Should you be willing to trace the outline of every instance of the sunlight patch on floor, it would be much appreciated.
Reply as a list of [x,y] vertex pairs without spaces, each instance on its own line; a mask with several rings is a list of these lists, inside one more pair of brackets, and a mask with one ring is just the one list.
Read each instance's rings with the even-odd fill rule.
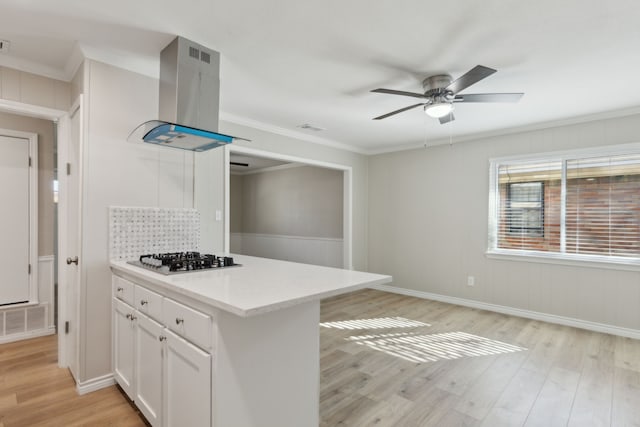
[[525,348],[462,332],[456,332],[433,334],[422,334],[407,332],[371,335],[353,336],[344,339],[412,362],[433,362],[441,360],[451,360],[466,357],[470,357],[508,353],[526,350]]
[[400,317],[386,317],[382,318],[361,319],[319,323],[321,327],[343,329],[348,329],[352,330],[357,329],[376,329],[399,328],[409,328],[431,326],[425,323]]

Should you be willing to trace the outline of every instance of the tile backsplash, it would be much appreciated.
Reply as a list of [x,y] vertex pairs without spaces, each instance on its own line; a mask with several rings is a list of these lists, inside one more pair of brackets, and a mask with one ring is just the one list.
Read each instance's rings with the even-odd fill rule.
[[169,252],[198,251],[200,240],[200,213],[194,209],[139,207],[113,207],[109,208],[109,259],[114,260],[134,260],[143,254]]

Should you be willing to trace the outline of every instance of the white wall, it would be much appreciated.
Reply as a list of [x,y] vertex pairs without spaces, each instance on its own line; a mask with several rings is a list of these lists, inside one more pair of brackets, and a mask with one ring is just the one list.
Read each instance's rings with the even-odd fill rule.
[[[422,149],[371,156],[369,164],[369,263],[371,271],[393,275],[396,287],[571,318],[640,331],[640,272],[604,269],[595,264],[591,267],[584,267],[492,259],[486,258],[488,218],[489,159],[495,157],[636,142],[640,141],[640,115],[637,115],[481,139]],[[467,275],[475,276],[475,287],[467,287]]]
[[126,142],[127,135],[140,123],[158,117],[158,80],[87,59],[79,76],[84,79],[86,130],[84,160],[82,275],[80,326],[80,382],[111,373],[111,276],[108,257],[108,206],[193,207],[193,182],[192,171],[193,153],[185,151],[154,147],[147,144]]

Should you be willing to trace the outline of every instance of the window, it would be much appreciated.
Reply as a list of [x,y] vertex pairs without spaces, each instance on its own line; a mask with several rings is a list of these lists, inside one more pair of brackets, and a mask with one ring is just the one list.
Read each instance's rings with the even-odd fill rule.
[[640,264],[640,148],[634,144],[632,149],[613,149],[606,153],[594,151],[565,153],[555,156],[545,156],[538,159],[517,159],[495,160],[491,162],[491,181],[489,232],[489,253],[536,256]]
[[543,197],[544,189],[543,182],[526,182],[524,183],[509,183],[507,187],[507,216],[509,224],[509,233],[514,234],[519,234],[523,233],[528,235],[543,236],[544,212],[544,201]]

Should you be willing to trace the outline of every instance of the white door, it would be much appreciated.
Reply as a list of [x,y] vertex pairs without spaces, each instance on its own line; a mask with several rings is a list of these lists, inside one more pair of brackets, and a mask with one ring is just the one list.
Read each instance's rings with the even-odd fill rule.
[[59,233],[60,237],[59,252],[60,261],[59,266],[59,302],[60,312],[59,325],[66,334],[59,341],[64,350],[60,353],[64,355],[62,366],[67,366],[77,382],[79,375],[79,306],[82,264],[81,255],[81,239],[82,173],[83,119],[82,94],[76,101],[70,111],[68,122],[68,136],[66,143],[61,141],[58,169],[59,182],[65,184],[60,186],[59,209]]
[[29,298],[30,217],[29,200],[29,139],[18,138],[0,135],[0,234],[2,242],[0,246],[0,270],[3,276],[0,286],[0,305],[27,302]]
[[161,427],[162,401],[162,353],[164,336],[162,336],[163,326],[141,313],[136,311],[135,316],[137,317],[136,338],[135,373],[136,377],[135,396],[134,401],[149,423],[154,427]]
[[114,306],[113,357],[114,376],[117,382],[129,397],[130,399],[134,400],[135,394],[134,386],[135,330],[135,325],[134,312],[133,308],[124,303],[114,297],[113,302]]
[[164,393],[165,421],[164,426],[169,427],[198,427],[211,425],[211,356],[166,329],[163,333],[166,337],[166,344],[164,382],[163,389]]

